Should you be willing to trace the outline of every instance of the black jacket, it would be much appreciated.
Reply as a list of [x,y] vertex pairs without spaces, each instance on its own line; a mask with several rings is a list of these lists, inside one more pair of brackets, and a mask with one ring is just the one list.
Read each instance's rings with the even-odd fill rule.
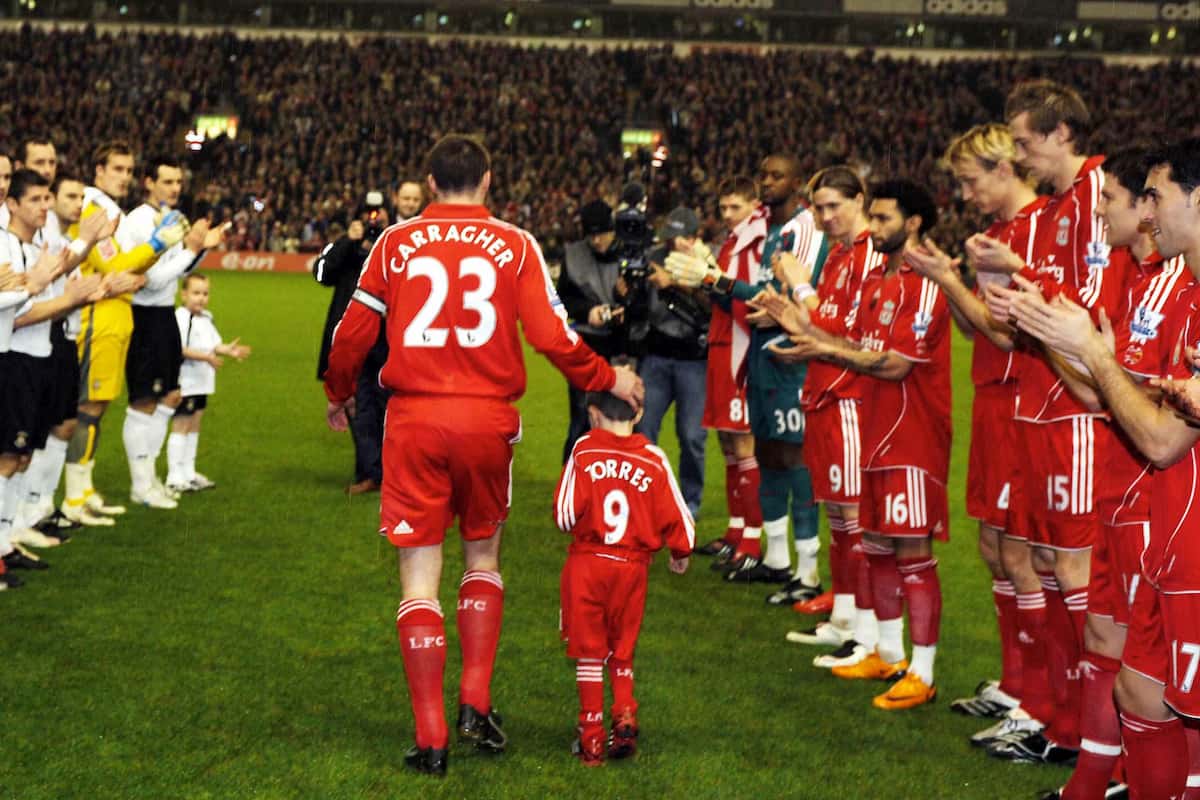
[[[314,263],[313,270],[314,278],[323,285],[334,289],[327,314],[320,348],[317,378],[322,381],[326,370],[334,331],[346,309],[355,290],[368,251],[364,249],[361,242],[342,237],[324,248]],[[385,327],[381,322],[379,336],[364,365],[364,372],[373,368],[376,372],[387,359],[387,349]]]
[[[687,360],[698,360],[707,358],[707,338],[712,305],[705,296],[671,288],[661,291],[651,284],[648,288],[649,320],[649,331],[646,337],[645,348],[648,354],[669,358]],[[665,263],[670,250],[661,246],[647,253],[647,260],[660,266]]]
[[621,353],[624,348],[624,332],[618,328],[607,327],[596,329],[587,324],[589,312],[595,305],[614,305],[617,301],[615,290],[619,269],[615,254],[611,253],[598,256],[586,241],[576,241],[565,247],[563,267],[557,285],[557,292],[576,330],[587,345],[605,358]]

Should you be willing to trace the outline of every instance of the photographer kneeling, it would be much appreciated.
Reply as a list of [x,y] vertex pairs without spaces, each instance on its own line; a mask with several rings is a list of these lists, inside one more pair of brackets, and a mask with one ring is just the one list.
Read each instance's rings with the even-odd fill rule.
[[637,350],[642,354],[639,372],[646,386],[645,413],[639,429],[650,440],[657,443],[662,420],[672,402],[676,404],[675,426],[680,446],[679,473],[682,494],[694,517],[698,514],[703,494],[705,451],[707,432],[702,425],[706,388],[707,337],[711,305],[706,293],[676,285],[662,265],[672,250],[688,252],[698,240],[699,220],[691,209],[679,207],[671,211],[659,233],[660,246],[647,254],[650,270],[647,276],[648,329]]

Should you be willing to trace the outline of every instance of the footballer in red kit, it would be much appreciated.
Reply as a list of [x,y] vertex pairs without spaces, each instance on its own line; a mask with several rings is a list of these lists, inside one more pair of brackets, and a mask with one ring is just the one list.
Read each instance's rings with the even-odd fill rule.
[[[863,380],[857,372],[833,363],[817,360],[810,363],[802,398],[810,439],[805,455],[813,476],[814,496],[820,503],[857,504],[861,490],[861,423],[859,411]],[[864,229],[855,235],[849,244],[838,242],[831,252],[817,288],[819,303],[811,314],[813,325],[832,335],[853,339],[855,318],[865,282],[882,271],[885,257],[873,247],[868,230]]]
[[[982,335],[974,338],[971,372],[975,395],[972,411],[971,447],[969,452],[967,514],[1000,530],[1008,532],[1013,478],[1016,473],[1021,452],[1016,443],[1014,412],[1016,396],[1016,355],[1010,350],[1001,349]],[[1032,219],[1046,203],[1045,197],[1035,197],[1012,217],[993,222],[984,234],[1020,253],[1028,253]]]
[[[1059,763],[1077,758],[1082,688],[1079,665],[1084,649],[1091,548],[1101,528],[1097,507],[1097,453],[1103,453],[1109,433],[1103,410],[1092,408],[1069,389],[1064,368],[1035,349],[1020,348],[1016,359],[1018,391],[1016,409],[1018,440],[1027,463],[1012,491],[1021,512],[1010,514],[1010,530],[1026,538],[1033,547],[1033,564],[1042,583],[1046,624],[1045,651],[1054,698],[1037,711],[1039,725],[987,745],[990,755],[1011,760]],[[1016,148],[1016,162],[1033,177],[1052,186],[1054,192],[1044,207],[1031,219],[1030,249],[1025,255],[980,234],[967,241],[967,253],[980,271],[1020,272],[1013,280],[1024,290],[1034,286],[1047,300],[1061,295],[1087,309],[1095,326],[1103,315],[1115,320],[1128,290],[1126,259],[1111,259],[1105,221],[1098,215],[1104,182],[1103,156],[1088,156],[1080,149],[1093,124],[1087,106],[1075,91],[1049,80],[1019,83],[1006,98],[1006,116]],[[1009,320],[1008,305],[1020,291],[994,285],[987,288],[988,305],[994,319]]]
[[[833,652],[814,656],[813,664],[827,669],[855,661],[874,648],[878,637],[868,570],[863,550],[858,504],[861,491],[861,376],[840,364],[811,360],[800,397],[808,431],[804,453],[814,486],[814,499],[824,504],[830,527],[829,561],[833,596],[829,619],[807,630],[789,631],[787,640],[803,644],[834,646]],[[804,304],[814,327],[832,336],[854,339],[854,325],[864,281],[883,270],[884,256],[873,245],[865,214],[866,190],[859,176],[848,167],[836,166],[818,172],[808,184],[815,216],[832,245],[815,292],[797,300]],[[819,613],[812,603],[796,603],[793,609],[804,614]]]
[[[555,519],[559,529],[573,536],[561,578],[561,631],[569,657],[576,661],[576,678],[581,707],[575,753],[586,766],[599,766],[607,758],[625,758],[635,753],[638,733],[633,660],[644,612],[649,565],[655,553],[665,545],[671,552],[670,570],[684,572],[694,544],[694,524],[665,454],[643,436],[632,431],[637,415],[631,406],[608,393],[589,393],[586,399],[592,430],[577,441],[566,463],[555,494]],[[606,752],[603,746],[604,671],[607,666],[612,690],[612,728]]]
[[[950,450],[949,311],[938,286],[904,264],[905,252],[919,246],[922,237],[937,221],[937,207],[926,189],[901,178],[872,185],[868,217],[873,247],[886,257],[886,270],[865,282],[852,329],[853,338],[834,336],[812,325],[807,314],[783,310],[764,300],[764,305],[791,334],[792,347],[774,349],[780,359],[824,359],[865,376],[862,388],[864,426],[862,430],[863,474],[861,521],[879,638],[874,652],[860,653],[857,662],[833,667],[833,674],[846,679],[900,679],[873,700],[875,707],[887,710],[910,709],[936,698],[933,670],[939,630],[942,598],[931,540],[949,536],[946,485]],[[910,614],[914,657],[910,665],[904,654],[903,614],[906,603]]]
[[[1068,800],[1091,797],[1103,792],[1117,765],[1121,742],[1119,716],[1112,697],[1126,643],[1131,609],[1141,581],[1140,559],[1149,540],[1150,518],[1149,489],[1150,465],[1118,425],[1096,451],[1100,469],[1097,476],[1096,501],[1101,524],[1091,554],[1087,617],[1081,666],[1082,696],[1080,720],[1080,753],[1071,778],[1060,794]],[[1147,175],[1146,152],[1126,149],[1113,154],[1104,164],[1105,179],[1098,212],[1107,223],[1112,262],[1124,262],[1127,274],[1137,277],[1114,324],[1115,353],[1130,375],[1139,381],[1157,376],[1157,351],[1164,345],[1160,333],[1163,310],[1190,276],[1181,257],[1166,262],[1156,251],[1153,239],[1143,225],[1143,188]],[[1072,392],[1096,410],[1102,407],[1091,385],[1083,385],[1074,373],[1062,372]],[[1026,299],[1030,302],[1041,300],[1040,292]],[[1151,368],[1150,374],[1130,367]]]
[[[1197,275],[1200,251],[1200,140],[1192,139],[1166,148],[1148,158],[1143,222],[1163,258],[1170,260],[1182,256],[1188,271],[1171,278],[1169,265],[1151,278],[1142,302],[1135,306],[1116,354],[1084,308],[1063,298],[1048,303],[1033,290],[1011,303],[1017,323],[1055,352],[1080,364],[1095,383],[1096,390],[1128,441],[1152,467],[1149,478],[1149,541],[1141,555],[1141,579],[1135,589],[1121,668],[1115,682],[1115,696],[1120,712],[1120,733],[1131,797],[1182,797],[1186,788],[1200,785],[1200,766],[1189,755],[1188,736],[1179,717],[1200,718],[1200,689],[1195,682],[1200,653],[1200,604],[1200,567],[1190,533],[1197,525],[1198,456],[1200,431],[1181,416],[1196,416],[1199,393],[1189,349],[1200,344]],[[1157,376],[1151,383],[1166,394],[1167,404],[1138,385],[1131,373]],[[1146,484],[1140,481],[1129,488],[1139,493]]]
[[[731,296],[713,295],[708,344],[705,405],[702,425],[716,430],[725,462],[725,478],[729,523],[723,536],[699,548],[698,553],[716,556],[716,565],[727,563],[738,553],[747,529],[751,539],[760,538],[763,521],[759,498],[760,476],[751,429],[747,393],[747,357],[751,334],[745,302]],[[758,275],[763,247],[768,231],[766,210],[759,203],[757,186],[752,178],[739,176],[723,181],[717,191],[719,211],[729,233],[717,256],[717,266],[731,280],[752,283]]]
[[871,379],[864,389],[864,404],[870,411],[863,431],[864,465],[864,493],[872,502],[863,501],[861,523],[865,530],[890,536],[931,536],[943,541],[948,539],[948,512],[946,492],[950,450],[949,313],[943,296],[933,282],[903,264],[895,274],[873,276],[864,288],[858,328],[863,350],[894,353],[913,363],[913,368],[903,380]]
[[467,567],[460,585],[457,618],[463,663],[459,703],[458,736],[485,751],[503,752],[507,741],[491,703],[490,684],[501,625],[504,591],[499,571],[500,534],[510,506],[512,446],[520,437],[520,419],[511,404],[523,394],[526,381],[518,321],[528,341],[576,385],[588,390],[608,390],[639,407],[642,386],[631,370],[615,370],[588,349],[568,327],[539,248],[531,234],[492,217],[484,204],[491,179],[490,156],[473,138],[449,134],[430,150],[428,183],[435,200],[417,217],[386,229],[371,250],[352,300],[335,332],[325,383],[331,428],[344,429],[359,370],[378,333],[378,315],[385,315],[389,354],[378,380],[391,391],[385,432],[380,531],[398,548],[402,598],[396,622],[416,724],[416,745],[404,759],[415,770],[436,775],[446,774],[448,734],[443,707],[445,628],[438,597],[445,531],[458,517]]
[[[1106,434],[1098,414],[1087,409],[1069,390],[1045,359],[1029,352],[1018,355],[1018,387],[1016,417],[1022,423],[1039,425],[1036,429],[1023,429],[1026,436],[1036,436],[1042,446],[1028,449],[1032,457],[1023,488],[1028,505],[1020,532],[1025,533],[1033,544],[1060,550],[1084,550],[1092,545],[1099,526],[1095,502],[1095,467],[1096,439]],[[1130,279],[1124,259],[1111,259],[1103,219],[1096,213],[1104,178],[1100,156],[1084,161],[1069,190],[1053,197],[1035,218],[1029,262],[1019,275],[1038,283],[1047,299],[1061,293],[1092,311],[1095,322],[1102,308],[1110,320],[1117,318]]]
[[[959,328],[973,340],[971,378],[975,387],[967,482],[967,513],[979,520],[978,551],[989,570],[1001,650],[1001,680],[982,680],[973,696],[953,700],[951,710],[970,716],[1005,718],[1023,703],[1037,705],[1039,698],[1050,701],[1045,661],[1041,644],[1045,605],[1040,581],[1033,568],[1028,545],[1015,534],[1008,522],[1012,513],[1020,513],[1020,494],[1013,489],[1024,457],[1013,416],[1016,390],[1014,367],[1015,331],[1003,320],[993,319],[982,298],[989,282],[1010,283],[1008,276],[976,273],[976,289],[969,289],[955,262],[930,240],[909,253],[908,263],[943,289]],[[1007,125],[991,123],[973,127],[949,143],[944,158],[958,185],[963,200],[996,219],[983,236],[1027,257],[1031,222],[1046,200],[1035,194],[1031,181],[1016,164],[1016,146]],[[1000,724],[970,737],[973,744],[1008,731]]]

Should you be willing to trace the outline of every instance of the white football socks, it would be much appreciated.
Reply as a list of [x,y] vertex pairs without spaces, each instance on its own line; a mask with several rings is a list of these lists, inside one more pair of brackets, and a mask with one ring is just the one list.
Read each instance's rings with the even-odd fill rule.
[[934,663],[937,646],[933,645],[922,646],[913,644],[913,656],[908,669],[922,679],[928,687],[934,684]]
[[187,433],[171,432],[166,441],[168,470],[167,483],[172,484],[183,484],[187,482],[187,464],[186,460],[187,440]]
[[790,565],[790,560],[788,544],[788,520],[786,516],[780,519],[764,521],[763,528],[767,541],[766,549],[762,562],[765,566],[775,569],[787,569]]
[[795,546],[797,557],[797,565],[793,577],[808,586],[817,586],[820,582],[818,558],[820,546],[820,541],[818,537],[814,536],[807,539],[796,539]]
[[853,628],[856,620],[855,594],[834,594],[833,605],[830,618],[830,623],[839,628],[845,630]]
[[147,445],[152,463],[156,463],[158,457],[161,453],[168,435],[171,422],[174,416],[175,409],[170,406],[160,403],[156,407],[151,418],[151,424],[148,430]]
[[894,619],[886,620],[878,620],[879,640],[876,648],[880,658],[889,663],[894,663],[904,660],[905,654],[903,639],[904,617],[902,615]]
[[154,477],[154,462],[150,460],[151,454],[149,442],[152,435],[153,419],[151,415],[129,408],[126,414],[122,433],[131,479],[131,494],[142,496],[151,489]]
[[0,557],[8,555],[14,549],[10,540],[10,536],[13,525],[13,519],[18,501],[17,487],[14,474],[13,478],[0,476]]
[[190,482],[196,478],[196,463],[198,447],[199,431],[186,433],[185,466],[186,470],[185,479]]

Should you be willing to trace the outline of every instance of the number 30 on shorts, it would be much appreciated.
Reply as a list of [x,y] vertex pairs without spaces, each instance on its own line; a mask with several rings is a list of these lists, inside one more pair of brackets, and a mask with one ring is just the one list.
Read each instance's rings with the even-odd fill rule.
[[779,434],[792,433],[802,433],[804,429],[804,417],[802,411],[798,408],[793,407],[785,411],[781,409],[774,409],[775,425],[775,433]]

